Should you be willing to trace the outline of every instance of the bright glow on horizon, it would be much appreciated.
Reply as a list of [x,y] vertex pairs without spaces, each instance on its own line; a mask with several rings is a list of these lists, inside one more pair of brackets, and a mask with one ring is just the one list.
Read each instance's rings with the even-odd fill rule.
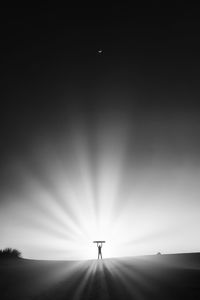
[[200,224],[200,217],[198,200],[200,192],[199,180],[200,176],[199,169],[194,166],[186,165],[175,166],[158,159],[147,163],[138,160],[132,153],[135,145],[130,145],[130,140],[134,141],[133,131],[126,119],[117,116],[111,121],[104,119],[95,129],[95,134],[90,136],[84,123],[79,122],[68,132],[52,139],[44,138],[38,139],[26,158],[18,158],[10,163],[10,172],[14,181],[11,188],[0,195],[2,199],[0,210],[0,247],[13,247],[22,251],[24,257],[39,259],[92,259],[97,257],[97,248],[93,240],[105,240],[102,250],[103,258],[157,253],[159,251],[165,253],[199,251],[200,245],[196,235],[196,230]]

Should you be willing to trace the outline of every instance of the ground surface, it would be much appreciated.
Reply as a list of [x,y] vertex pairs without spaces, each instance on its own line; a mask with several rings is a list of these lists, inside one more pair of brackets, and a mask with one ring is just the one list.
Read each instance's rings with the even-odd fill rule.
[[200,254],[178,254],[174,255],[160,255],[121,259],[108,259],[101,261],[45,261],[23,260],[0,260],[0,299],[18,299],[22,300],[35,299],[33,300],[46,299],[98,299],[145,299],[149,300],[154,299],[200,299]]

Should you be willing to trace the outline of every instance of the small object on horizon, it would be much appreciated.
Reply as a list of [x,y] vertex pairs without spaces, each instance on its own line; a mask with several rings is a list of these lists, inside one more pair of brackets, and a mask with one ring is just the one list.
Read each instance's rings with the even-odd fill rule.
[[157,252],[157,255],[161,255],[161,252]]

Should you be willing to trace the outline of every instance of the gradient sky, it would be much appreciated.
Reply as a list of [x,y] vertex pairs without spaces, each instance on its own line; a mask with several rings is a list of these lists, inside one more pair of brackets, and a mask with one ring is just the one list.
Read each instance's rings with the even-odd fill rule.
[[[0,132],[1,136],[0,159],[0,248],[14,247],[22,251],[25,257],[43,259],[71,259],[94,258],[97,251],[92,241],[99,239],[107,240],[103,250],[105,256],[126,256],[155,253],[159,251],[166,253],[200,251],[198,236],[200,223],[200,137],[199,83],[200,77],[199,37],[200,31],[199,17],[194,8],[180,6],[176,1],[173,7],[150,6],[146,8],[119,6],[94,9],[85,7],[61,9],[41,7],[21,10],[5,9],[1,30],[1,89]],[[102,49],[103,53],[99,54],[97,49]]]

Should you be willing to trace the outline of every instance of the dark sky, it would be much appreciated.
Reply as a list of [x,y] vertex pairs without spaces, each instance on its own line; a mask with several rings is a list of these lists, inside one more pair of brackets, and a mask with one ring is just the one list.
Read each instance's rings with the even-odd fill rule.
[[[44,131],[49,133],[58,132],[68,126],[68,120],[75,115],[82,115],[90,128],[97,116],[107,112],[120,111],[128,114],[135,118],[135,124],[143,124],[146,118],[161,127],[172,126],[177,122],[182,126],[186,126],[188,131],[187,138],[191,137],[191,132],[197,137],[199,126],[199,71],[200,67],[199,50],[199,18],[194,7],[183,6],[176,1],[172,7],[161,6],[156,3],[148,6],[140,5],[133,7],[115,5],[111,7],[90,7],[50,8],[46,7],[34,8],[7,8],[2,10],[1,27],[1,122],[0,130],[1,138],[0,160],[4,163],[13,153],[24,151],[34,137]],[[153,134],[154,128],[149,128],[149,135]],[[146,138],[146,130],[139,132]],[[100,55],[97,51],[102,48],[104,52]]]

